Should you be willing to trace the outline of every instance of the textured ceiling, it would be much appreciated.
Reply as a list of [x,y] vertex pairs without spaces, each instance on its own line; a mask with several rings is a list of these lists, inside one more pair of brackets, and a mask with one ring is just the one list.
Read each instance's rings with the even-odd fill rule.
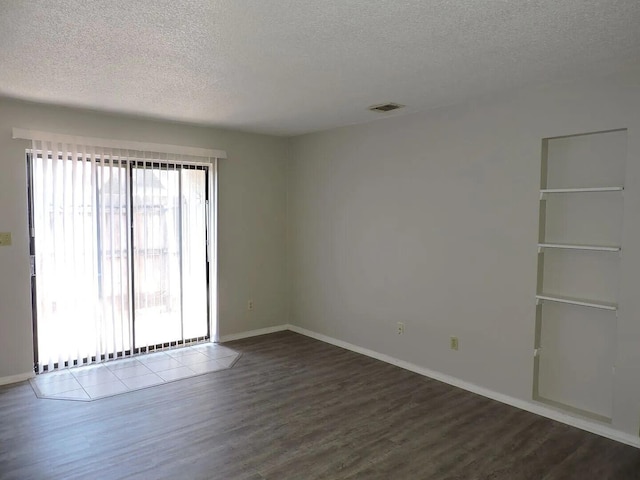
[[405,109],[387,115],[397,115],[459,102],[493,92],[546,82],[576,79],[628,68],[640,62],[640,0],[219,0],[0,0],[0,95],[36,101],[126,113],[260,132],[289,135],[368,121],[385,115],[368,111],[367,106],[392,101],[407,105]]

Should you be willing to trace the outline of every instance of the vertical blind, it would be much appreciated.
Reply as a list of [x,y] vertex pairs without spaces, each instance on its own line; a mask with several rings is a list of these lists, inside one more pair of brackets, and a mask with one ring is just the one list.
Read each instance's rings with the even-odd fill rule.
[[35,304],[38,371],[101,361],[146,350],[149,346],[204,337],[209,333],[210,319],[215,313],[215,279],[213,274],[211,289],[206,288],[213,266],[206,263],[212,258],[213,234],[211,203],[205,201],[215,195],[216,157],[210,158],[177,153],[144,151],[34,138],[29,153],[31,176],[31,226],[35,289]]

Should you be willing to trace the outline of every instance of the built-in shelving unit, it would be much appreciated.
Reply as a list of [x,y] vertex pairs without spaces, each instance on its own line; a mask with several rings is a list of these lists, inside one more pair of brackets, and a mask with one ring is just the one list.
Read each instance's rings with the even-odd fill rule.
[[538,250],[538,278],[537,285],[533,399],[600,421],[610,421],[613,407],[613,384],[617,311],[617,288],[619,267],[623,250],[621,243],[623,198],[626,156],[626,129],[543,139],[542,148]]

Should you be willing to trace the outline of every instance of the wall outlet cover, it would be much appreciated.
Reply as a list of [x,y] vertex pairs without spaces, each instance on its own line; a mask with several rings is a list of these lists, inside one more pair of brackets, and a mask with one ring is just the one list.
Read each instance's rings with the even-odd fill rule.
[[0,246],[10,246],[12,243],[12,237],[10,232],[0,232]]

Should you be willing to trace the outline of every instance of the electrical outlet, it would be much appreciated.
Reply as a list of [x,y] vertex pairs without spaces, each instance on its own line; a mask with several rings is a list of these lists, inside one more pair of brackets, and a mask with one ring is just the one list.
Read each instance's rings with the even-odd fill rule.
[[405,324],[402,322],[398,322],[397,325],[397,334],[400,335],[404,334],[405,332]]
[[254,304],[253,300],[248,300],[247,305],[247,310],[252,311],[254,310]]
[[0,246],[9,246],[12,244],[12,240],[11,233],[9,232],[0,232]]
[[459,348],[459,342],[457,337],[453,336],[451,336],[450,339],[450,349],[455,350],[457,351]]

